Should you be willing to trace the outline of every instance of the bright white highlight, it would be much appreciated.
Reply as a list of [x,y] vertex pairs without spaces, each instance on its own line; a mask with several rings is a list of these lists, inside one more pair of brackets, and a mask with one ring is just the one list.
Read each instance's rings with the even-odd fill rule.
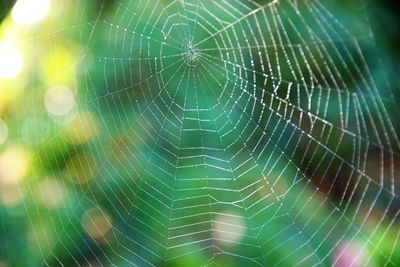
[[47,15],[50,9],[50,0],[18,0],[14,7],[12,11],[12,17],[15,22],[20,25],[31,25],[36,23],[44,19]]
[[6,79],[10,79],[14,78],[19,75],[19,74],[22,70],[23,66],[23,59],[21,54],[18,50],[14,44],[7,42],[0,42],[0,78]]

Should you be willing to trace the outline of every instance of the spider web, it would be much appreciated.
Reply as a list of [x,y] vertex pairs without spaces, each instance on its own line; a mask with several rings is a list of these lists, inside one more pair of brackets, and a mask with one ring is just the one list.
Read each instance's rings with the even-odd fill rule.
[[[77,81],[83,107],[92,110],[100,120],[102,128],[101,140],[92,144],[82,152],[81,165],[89,168],[93,178],[88,185],[73,187],[77,197],[74,207],[64,207],[71,219],[58,227],[59,214],[50,217],[59,243],[41,252],[45,265],[94,264],[124,266],[197,265],[250,266],[314,266],[336,264],[339,258],[337,248],[344,244],[343,254],[354,243],[359,243],[359,255],[352,260],[354,264],[361,260],[363,265],[373,264],[372,256],[378,254],[386,265],[393,265],[399,237],[395,222],[399,217],[398,155],[400,146],[393,111],[397,107],[391,87],[377,74],[380,67],[375,58],[367,58],[376,49],[363,2],[355,1],[356,10],[351,17],[334,14],[335,3],[320,0],[222,1],[177,0],[173,1],[117,0],[109,12],[103,7],[91,22],[83,21],[82,14],[90,9],[89,1],[81,1],[73,8],[79,12],[71,19],[76,24],[65,29],[81,32],[80,43],[87,51],[78,64]],[[97,243],[87,237],[78,224],[83,212],[90,206],[102,207],[112,219],[112,237]],[[391,249],[382,251],[381,241],[391,233],[396,234]]]

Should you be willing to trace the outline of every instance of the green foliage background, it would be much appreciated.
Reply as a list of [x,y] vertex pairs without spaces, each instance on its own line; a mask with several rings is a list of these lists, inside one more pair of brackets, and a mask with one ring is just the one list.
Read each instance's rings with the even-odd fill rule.
[[[250,41],[248,35],[259,27],[266,28],[265,18],[272,23],[274,16],[260,12],[220,35],[211,36],[192,20],[183,21],[189,26],[177,26],[166,39],[160,28],[164,25],[181,25],[182,18],[168,16],[180,12],[191,15],[179,4],[169,6],[170,1],[56,1],[48,19],[42,24],[20,33],[26,55],[26,67],[22,76],[1,86],[0,115],[9,125],[9,140],[0,149],[0,153],[16,146],[29,152],[29,166],[23,181],[15,188],[6,190],[24,196],[13,205],[0,205],[0,262],[13,266],[139,265],[176,266],[225,266],[264,265],[294,266],[332,265],[337,247],[342,241],[351,240],[362,245],[371,266],[400,266],[398,212],[400,208],[398,197],[389,194],[390,182],[387,177],[381,185],[376,171],[381,151],[376,144],[382,142],[384,133],[388,135],[382,145],[385,152],[384,177],[393,166],[398,179],[398,149],[395,140],[399,133],[398,82],[392,74],[398,65],[397,46],[391,47],[399,32],[385,34],[385,21],[398,21],[383,10],[383,2],[348,1],[282,1],[279,8],[287,12],[281,22],[288,36],[285,44],[313,42],[301,20],[313,22],[313,16],[307,9],[309,2],[321,2],[349,31],[340,30],[332,17],[324,22],[329,33],[318,32],[322,43],[334,38],[347,40],[326,46],[326,54],[319,57],[320,47],[309,45],[309,53],[322,62],[329,54],[338,73],[329,73],[330,68],[311,66],[316,90],[322,91],[309,101],[305,86],[289,95],[285,112],[284,102],[291,84],[301,84],[294,78],[308,72],[310,66],[300,61],[294,75],[289,63],[303,57],[297,50],[287,56],[282,48],[262,49],[262,57],[254,57],[261,49],[243,50],[241,57],[235,50],[222,53],[218,46],[235,47],[255,46],[254,40],[271,40],[266,30]],[[58,84],[75,88],[81,123],[58,124],[48,115],[43,102],[45,89]],[[205,21],[210,22],[209,29],[222,29],[236,20],[212,1],[202,1],[202,8],[194,11]],[[56,209],[44,205],[35,189],[48,177],[57,180],[67,192],[67,196]],[[327,134],[321,121],[311,128],[311,121],[302,110],[321,115],[320,102],[326,110],[323,119],[334,125],[341,125],[340,110],[349,113],[348,130],[358,133],[355,139],[334,128]],[[105,214],[113,228],[102,238],[93,238],[84,226],[83,219],[93,208],[100,216]],[[357,112],[369,113],[373,122],[381,120],[374,104],[381,98],[388,113],[384,124],[377,123],[376,136],[370,125],[360,132],[356,126]],[[219,243],[216,230],[221,220],[228,232],[245,232],[239,242],[231,244]],[[373,83],[375,87],[362,103],[361,110],[343,103]],[[193,59],[187,49],[191,29],[196,29],[194,44],[202,57],[199,61]],[[353,164],[375,179],[375,183],[352,174]],[[346,95],[330,89],[342,78]],[[245,12],[242,1],[232,1],[233,10]],[[262,93],[262,89],[272,93],[280,78],[285,81],[274,94]],[[297,2],[301,16],[290,10],[291,2]],[[11,18],[6,18],[1,27],[12,27]],[[187,1],[187,8],[194,10],[196,1]],[[353,155],[366,156],[365,162],[355,160]],[[273,74],[262,68],[271,63]],[[321,144],[310,143],[307,133]],[[326,151],[335,151],[336,157],[326,156]],[[296,24],[300,32],[289,30]],[[395,157],[393,163],[387,160],[388,155]],[[9,5],[10,1],[2,1],[0,6]],[[279,70],[283,78],[273,76]],[[259,142],[266,146],[265,150],[258,147]],[[389,129],[389,123],[394,125],[393,133]],[[232,66],[233,58],[240,67]],[[191,213],[199,216],[186,219]],[[3,8],[0,18],[8,12]],[[395,193],[400,192],[396,181]],[[256,1],[262,5],[269,1]]]

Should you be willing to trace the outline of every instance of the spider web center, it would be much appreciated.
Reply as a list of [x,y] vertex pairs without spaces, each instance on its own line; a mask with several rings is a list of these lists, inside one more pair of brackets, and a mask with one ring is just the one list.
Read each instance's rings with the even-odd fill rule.
[[183,52],[186,64],[191,67],[195,67],[198,63],[200,59],[201,55],[201,54],[196,48],[191,40],[184,42],[183,48]]

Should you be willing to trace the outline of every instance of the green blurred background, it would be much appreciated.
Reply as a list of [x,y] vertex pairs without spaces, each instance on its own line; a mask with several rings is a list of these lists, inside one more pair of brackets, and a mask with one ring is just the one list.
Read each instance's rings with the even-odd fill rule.
[[364,0],[342,1],[281,1],[274,10],[267,5],[273,1],[161,1],[19,0],[13,9],[15,0],[0,1],[0,266],[245,266],[400,266],[399,103],[399,17],[393,1]]

